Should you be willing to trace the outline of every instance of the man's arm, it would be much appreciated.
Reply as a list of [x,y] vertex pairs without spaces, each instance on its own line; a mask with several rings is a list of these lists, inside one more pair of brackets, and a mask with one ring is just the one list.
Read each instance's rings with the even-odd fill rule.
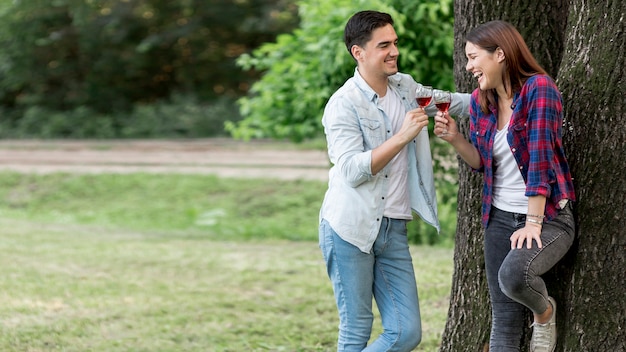
[[[448,112],[450,115],[460,117],[469,117],[469,110],[471,94],[463,93],[452,93],[452,100]],[[426,113],[430,116],[434,116],[438,111],[434,103],[434,98],[429,105],[425,109]]]

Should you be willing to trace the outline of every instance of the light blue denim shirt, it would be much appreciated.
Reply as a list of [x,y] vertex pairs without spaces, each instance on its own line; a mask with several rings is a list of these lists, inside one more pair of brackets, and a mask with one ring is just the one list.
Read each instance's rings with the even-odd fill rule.
[[[393,135],[390,120],[378,104],[378,96],[361,77],[357,68],[353,77],[334,93],[327,103],[322,120],[327,140],[328,153],[332,166],[329,172],[329,184],[320,212],[320,221],[324,218],[341,238],[357,247],[365,253],[369,252],[378,234],[385,207],[385,198],[387,194],[389,165],[375,175],[371,171],[371,159],[372,151]],[[408,144],[409,169],[408,182],[411,207],[424,221],[440,230],[432,166],[432,160],[427,127],[424,128],[412,142]],[[415,91],[418,84],[412,77],[406,74],[398,73],[389,77],[389,89],[393,89],[401,99],[406,112],[416,108]],[[454,93],[449,113],[455,116],[469,116],[468,111],[470,94]],[[432,103],[425,110],[431,116],[436,113],[436,109]]]

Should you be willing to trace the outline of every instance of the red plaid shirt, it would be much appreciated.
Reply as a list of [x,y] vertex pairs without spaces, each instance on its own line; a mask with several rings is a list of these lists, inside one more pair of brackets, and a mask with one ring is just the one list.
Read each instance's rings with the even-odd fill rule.
[[[546,197],[545,220],[549,221],[558,214],[558,202],[563,199],[575,200],[575,194],[571,175],[562,144],[562,98],[553,80],[547,75],[535,75],[526,81],[520,92],[516,92],[513,100],[514,110],[508,128],[507,139],[520,171],[526,184],[526,196],[542,195]],[[484,173],[484,181],[482,205],[482,226],[487,226],[492,203],[493,185],[493,144],[497,129],[497,107],[491,107],[488,114],[482,113],[478,99],[479,88],[472,93],[470,109],[470,139],[480,154],[481,166],[477,171]]]

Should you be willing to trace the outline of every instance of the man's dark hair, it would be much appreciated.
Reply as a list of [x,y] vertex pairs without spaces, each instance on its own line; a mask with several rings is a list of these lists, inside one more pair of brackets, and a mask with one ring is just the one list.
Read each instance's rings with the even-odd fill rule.
[[352,56],[351,47],[355,45],[363,47],[371,38],[372,33],[375,29],[386,26],[388,24],[393,25],[393,19],[389,14],[376,11],[367,10],[355,13],[348,21],[344,30],[344,39],[347,49]]

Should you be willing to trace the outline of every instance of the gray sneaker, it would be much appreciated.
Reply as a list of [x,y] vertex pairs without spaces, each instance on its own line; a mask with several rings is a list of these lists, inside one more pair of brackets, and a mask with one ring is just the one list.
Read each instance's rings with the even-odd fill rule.
[[532,324],[533,330],[530,346],[530,352],[552,352],[555,350],[557,338],[556,325],[556,303],[552,297],[548,297],[553,309],[552,316],[548,322],[544,324],[542,324],[535,322]]

